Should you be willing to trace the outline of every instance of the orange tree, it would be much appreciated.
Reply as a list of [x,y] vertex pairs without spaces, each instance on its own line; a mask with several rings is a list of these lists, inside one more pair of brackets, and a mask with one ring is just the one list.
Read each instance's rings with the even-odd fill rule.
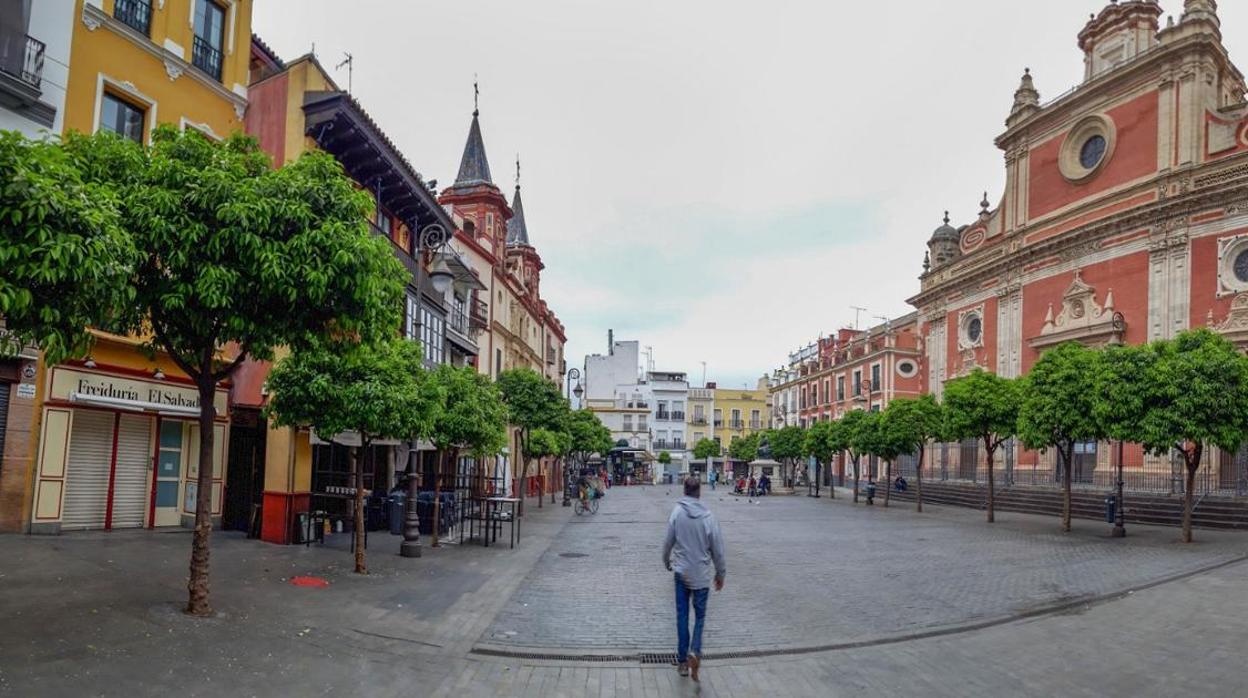
[[994,500],[994,460],[996,451],[1004,441],[1013,436],[1017,428],[1020,399],[1019,382],[1004,378],[978,368],[967,375],[950,381],[945,385],[944,400],[949,436],[956,439],[973,438],[981,441],[987,454],[988,476],[987,521],[991,523],[995,521]]
[[[63,147],[81,182],[117,211],[119,228],[137,253],[116,295],[126,301],[109,313],[109,330],[134,333],[149,352],[164,351],[196,385],[201,406],[199,462],[211,462],[214,438],[214,391],[247,358],[271,360],[277,347],[288,346],[296,350],[329,336],[365,340],[394,332],[400,323],[405,271],[389,249],[389,243],[369,232],[367,218],[373,207],[369,194],[359,190],[330,155],[312,152],[276,170],[254,140],[239,134],[217,143],[193,130],[162,126],[154,132],[150,146],[141,146],[104,131],[92,136],[68,135]],[[186,610],[195,615],[210,615],[209,576],[211,468],[200,468]]]
[[915,399],[905,398],[893,400],[885,410],[883,419],[889,432],[900,441],[901,453],[917,453],[916,478],[916,510],[922,512],[922,472],[927,442],[942,437],[944,430],[944,413],[942,405],[931,395],[927,394]]

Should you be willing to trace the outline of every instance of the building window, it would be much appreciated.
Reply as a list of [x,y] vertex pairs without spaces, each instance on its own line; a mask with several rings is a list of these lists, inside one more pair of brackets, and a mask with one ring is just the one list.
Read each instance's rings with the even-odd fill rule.
[[494,375],[496,380],[500,376],[502,369],[502,354],[501,349],[496,349],[494,369]]
[[877,392],[882,389],[881,380],[881,364],[873,364],[871,367],[871,388],[873,392]]
[[756,409],[752,409],[750,415],[750,428],[756,430],[761,428],[760,411]]
[[627,432],[632,431],[632,424],[633,420],[631,415],[624,415],[623,420],[623,431]]
[[639,431],[646,430],[647,428],[647,417],[644,415],[638,415],[637,426]]
[[845,398],[845,377],[842,375],[837,377],[837,388],[836,397],[837,401],[843,401]]
[[426,307],[420,306],[420,313],[421,324],[420,331],[420,339],[424,352],[424,361],[427,366],[434,367],[444,362],[445,335],[445,321],[443,317],[433,312]]
[[115,0],[114,11],[114,17],[124,24],[146,36],[150,35],[150,28],[152,9],[150,0]]
[[392,219],[378,204],[376,211],[376,222],[377,226],[382,232],[388,236],[390,236],[392,231]]
[[109,93],[105,93],[102,98],[100,128],[110,131],[138,143],[143,143],[144,133],[145,111]]
[[855,370],[853,373],[853,395],[856,397],[862,395],[861,375],[861,371]]
[[418,323],[418,301],[413,297],[409,295],[405,298],[404,321],[403,335],[410,340],[419,340],[417,331]]
[[192,58],[192,64],[197,68],[221,81],[222,75],[225,11],[221,6],[210,0],[198,0],[195,16]]

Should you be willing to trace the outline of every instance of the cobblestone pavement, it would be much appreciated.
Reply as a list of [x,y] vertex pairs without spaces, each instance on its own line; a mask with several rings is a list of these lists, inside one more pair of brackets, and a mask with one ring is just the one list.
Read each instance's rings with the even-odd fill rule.
[[[1104,696],[1243,695],[1243,618],[1248,617],[1248,563],[1237,563],[1065,611],[931,637],[768,658],[707,660],[700,687],[679,678],[670,666],[492,657],[470,651],[527,604],[531,584],[552,585],[548,577],[562,573],[565,587],[634,581],[658,567],[655,617],[636,616],[644,604],[600,604],[598,615],[570,623],[563,603],[534,614],[533,627],[563,628],[574,638],[580,627],[668,626],[666,580],[647,528],[660,530],[671,500],[661,489],[613,490],[597,519],[576,519],[563,507],[530,508],[519,549],[446,546],[413,561],[396,556],[397,538],[376,534],[370,542],[370,576],[354,576],[344,549],[270,546],[229,534],[213,537],[214,619],[191,619],[181,614],[189,540],[187,533],[116,532],[55,537],[0,536],[0,696],[213,696],[359,695],[364,696],[876,696]],[[755,505],[717,500],[710,503],[722,512],[730,544],[730,588],[712,602],[712,618],[724,630],[732,598],[773,605],[753,625],[772,634],[782,621],[770,620],[790,588],[803,590],[807,619],[790,613],[795,628],[810,628],[837,615],[816,608],[830,599],[837,613],[875,607],[880,622],[896,603],[881,595],[910,579],[909,595],[933,607],[942,596],[938,584],[958,579],[955,569],[982,580],[985,559],[1004,576],[1021,565],[1039,580],[1053,574],[1027,554],[1055,547],[1052,520],[1006,514],[989,537],[998,551],[990,559],[951,539],[930,555],[914,555],[917,543],[896,553],[913,559],[890,568],[903,576],[867,575],[871,586],[826,592],[850,552],[876,561],[896,534],[930,539],[983,536],[978,513],[949,508],[918,515],[899,506],[887,512],[795,497]],[[1111,541],[1094,525],[1084,521],[1062,546],[1097,546],[1110,568],[1130,567],[1134,574],[1108,573],[1109,582],[1138,581],[1231,558],[1248,538],[1200,531],[1195,547],[1172,546],[1176,530],[1135,527],[1127,541]],[[806,564],[767,567],[780,559],[756,550],[802,547],[811,545]],[[327,589],[296,588],[287,582],[295,574],[321,575],[331,583]],[[1007,590],[1026,581],[996,585],[974,582],[984,594],[1002,589],[1028,606],[1035,598]],[[559,561],[599,560],[576,573],[541,569]],[[610,544],[625,551],[645,544],[653,548],[604,563]],[[842,539],[877,527],[879,539],[853,546]],[[559,557],[588,541],[591,558]],[[781,590],[765,598],[765,584],[779,584]]]
[[[1060,534],[1057,520],[998,513],[999,524],[987,525],[979,512],[951,509],[920,515],[901,502],[888,508],[797,496],[745,500],[719,490],[703,496],[719,519],[727,542],[728,576],[724,593],[712,594],[704,644],[705,650],[759,650],[836,645],[1026,614],[1055,605],[1097,597],[1241,557],[1248,551],[1248,540],[1238,534],[1198,531],[1203,542],[1189,547],[1177,542],[1177,529],[1134,527],[1128,541],[1110,539],[1108,526],[1079,521],[1073,534]],[[672,580],[659,561],[665,524],[680,488],[658,487],[612,488],[597,515],[574,518],[528,576],[481,641],[487,647],[670,651],[673,643]]]

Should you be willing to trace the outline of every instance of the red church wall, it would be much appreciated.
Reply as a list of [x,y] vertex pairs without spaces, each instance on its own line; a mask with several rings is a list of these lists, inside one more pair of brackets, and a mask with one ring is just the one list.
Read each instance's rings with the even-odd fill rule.
[[[1123,314],[1126,324],[1125,342],[1132,344],[1143,344],[1148,338],[1148,251],[1139,252],[1083,267],[1081,271],[1081,279],[1096,290],[1095,301],[1103,306],[1108,290],[1113,289],[1115,309]],[[1034,364],[1040,353],[1030,347],[1029,340],[1039,335],[1044,325],[1048,307],[1051,302],[1055,316],[1060,312],[1062,295],[1069,289],[1074,277],[1073,270],[1026,284],[1023,290],[1021,368],[1025,374]]]
[[947,338],[946,359],[946,374],[947,378],[960,374],[962,370],[962,359],[958,344],[960,330],[959,317],[962,312],[981,306],[983,310],[982,325],[983,345],[975,349],[976,364],[992,372],[996,372],[997,319],[998,300],[993,296],[979,303],[968,304],[951,310],[946,317]]
[[1058,165],[1059,153],[1066,138],[1066,134],[1053,138],[1031,150],[1029,162],[1029,218],[1038,218],[1077,201],[1155,172],[1157,167],[1158,110],[1158,93],[1152,92],[1108,110],[1107,115],[1115,126],[1117,138],[1112,156],[1101,171],[1085,182],[1073,183],[1063,178]]
[[1190,249],[1191,293],[1189,322],[1191,327],[1201,327],[1206,325],[1209,311],[1212,310],[1215,324],[1222,322],[1229,312],[1233,295],[1218,298],[1217,266],[1218,240],[1245,233],[1248,229],[1237,229],[1220,234],[1203,237],[1192,240]]
[[260,146],[272,159],[274,167],[281,167],[285,162],[285,147],[287,112],[288,73],[281,73],[248,88],[248,97],[249,103],[244,121],[246,133],[257,138]]

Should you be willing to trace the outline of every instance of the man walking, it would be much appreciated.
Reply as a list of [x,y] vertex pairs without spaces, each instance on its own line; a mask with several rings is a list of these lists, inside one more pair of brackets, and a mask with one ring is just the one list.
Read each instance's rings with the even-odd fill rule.
[[[667,569],[674,572],[677,621],[679,671],[682,676],[689,675],[697,682],[699,676],[702,636],[710,585],[713,580],[716,591],[722,590],[726,571],[722,535],[715,517],[700,501],[700,480],[694,476],[684,480],[684,495],[675,506],[669,519],[663,551],[663,561]],[[688,625],[690,603],[694,608],[695,620],[691,641]]]

